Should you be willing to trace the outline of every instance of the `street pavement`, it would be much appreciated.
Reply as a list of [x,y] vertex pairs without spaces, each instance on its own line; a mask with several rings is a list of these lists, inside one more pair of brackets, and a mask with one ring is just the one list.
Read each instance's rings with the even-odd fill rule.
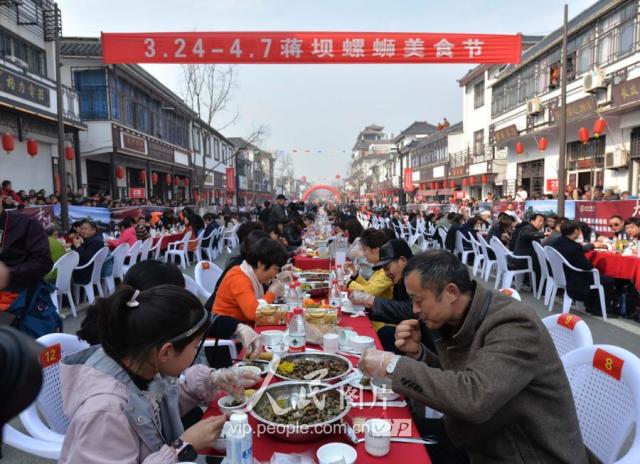
[[[610,319],[605,322],[599,317],[593,316],[585,312],[572,309],[572,313],[577,314],[586,322],[592,333],[594,344],[607,344],[619,346],[631,352],[640,357],[640,324],[629,320],[617,319]],[[5,445],[2,450],[4,457],[0,462],[10,464],[40,464],[56,462],[50,460],[34,457]],[[541,301],[537,300],[527,291],[521,293],[522,301],[541,318],[560,313],[561,303],[560,298],[556,302],[553,313],[548,312]],[[76,334],[84,315],[86,304],[79,309],[77,318],[72,317],[68,311],[62,311],[66,316],[64,322],[64,332]],[[215,261],[223,269],[228,255],[223,254]],[[11,425],[22,430],[18,420],[13,420]],[[193,278],[193,266],[185,272]],[[492,279],[487,285],[493,287],[494,282]]]

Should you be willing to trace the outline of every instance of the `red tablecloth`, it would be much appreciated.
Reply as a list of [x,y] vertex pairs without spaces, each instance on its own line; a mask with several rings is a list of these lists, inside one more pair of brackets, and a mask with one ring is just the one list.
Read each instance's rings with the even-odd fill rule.
[[631,280],[637,289],[640,289],[640,258],[635,256],[623,256],[616,253],[603,251],[593,251],[586,253],[587,257],[598,270],[603,274],[613,278]]
[[[259,460],[268,462],[274,452],[291,453],[301,453],[312,450],[315,461],[317,449],[326,443],[335,442],[342,442],[353,445],[346,437],[338,435],[329,436],[319,440],[303,443],[286,442],[269,436],[254,437],[253,446],[254,457]],[[391,443],[390,454],[380,458],[369,455],[365,449],[365,443],[360,443],[356,448],[358,455],[357,461],[359,464],[388,462],[397,463],[422,463],[427,464],[431,462],[424,445],[420,444],[398,443]],[[411,422],[411,436],[420,437],[419,433],[411,418],[411,413],[408,407],[403,408],[391,407],[385,410],[381,407],[371,407],[359,408],[353,407],[348,415],[352,418],[360,417],[367,418],[379,418],[383,417],[392,420],[406,420]],[[356,318],[344,317],[341,326],[353,328],[358,334],[374,337],[378,349],[382,349],[379,339],[369,320],[364,317]],[[205,417],[220,414],[217,404],[213,402],[205,413]],[[257,332],[270,329],[278,329],[282,331],[282,327],[267,327],[256,327]],[[250,416],[250,423],[255,433],[257,429],[257,423],[254,418]],[[373,401],[371,392],[365,391],[364,401]],[[348,357],[356,367],[358,361],[358,357]],[[206,454],[219,455],[213,450],[209,450]]]
[[177,241],[181,240],[184,236],[184,232],[174,234],[166,235],[161,237],[159,236],[154,237],[153,243],[154,248],[159,240],[163,240],[160,246],[161,250],[167,250],[168,244]]
[[304,255],[297,255],[293,258],[295,266],[303,270],[310,270],[317,269],[330,270],[330,260],[327,258],[311,258]]

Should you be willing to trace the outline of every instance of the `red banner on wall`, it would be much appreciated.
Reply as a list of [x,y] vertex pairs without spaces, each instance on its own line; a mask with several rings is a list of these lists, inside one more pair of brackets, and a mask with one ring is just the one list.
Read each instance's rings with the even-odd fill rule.
[[145,198],[146,195],[145,188],[129,188],[128,190],[128,194],[130,199],[141,199]]
[[612,233],[608,226],[608,219],[613,216],[617,215],[626,220],[627,218],[640,216],[640,200],[620,200],[616,201],[575,201],[575,220],[585,222],[595,230],[596,234],[611,237]]
[[412,192],[415,188],[413,184],[413,173],[412,168],[405,168],[404,170],[403,183],[403,189],[408,192]]
[[228,192],[234,192],[236,191],[236,187],[235,170],[233,167],[229,167],[227,168],[226,169],[226,188]]
[[111,33],[102,33],[103,61],[108,64],[141,63],[233,63],[257,64],[266,63],[290,64],[297,63],[313,64],[346,63],[480,63],[517,64],[521,62],[521,35],[506,35],[463,33],[394,33],[324,32],[266,32],[257,32]]
[[556,179],[546,179],[546,191],[557,195],[559,191],[559,181],[556,177]]

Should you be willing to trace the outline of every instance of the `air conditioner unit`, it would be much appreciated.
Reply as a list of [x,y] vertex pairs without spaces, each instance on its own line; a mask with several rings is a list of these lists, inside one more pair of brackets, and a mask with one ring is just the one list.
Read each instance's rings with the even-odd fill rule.
[[596,68],[587,73],[583,78],[583,90],[588,93],[595,93],[597,90],[607,88],[606,77],[605,72],[600,69]]
[[542,105],[540,99],[537,97],[534,98],[527,101],[527,114],[530,115],[534,115],[538,114],[542,112]]
[[23,69],[28,69],[29,65],[26,62],[19,58],[13,55],[9,55],[5,56],[5,61],[9,62]]
[[606,153],[605,158],[605,165],[607,169],[615,169],[624,168],[628,167],[629,154],[627,150],[619,148],[616,148],[613,153]]

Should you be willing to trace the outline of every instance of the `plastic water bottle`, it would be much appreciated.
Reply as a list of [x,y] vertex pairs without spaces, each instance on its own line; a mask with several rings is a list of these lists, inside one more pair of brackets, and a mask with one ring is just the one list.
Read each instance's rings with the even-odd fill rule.
[[304,352],[306,348],[305,322],[304,319],[303,308],[298,307],[293,310],[293,317],[289,325],[289,353],[295,353]]
[[225,462],[228,464],[253,464],[252,437],[252,429],[248,421],[247,413],[234,413],[230,416],[229,425],[226,429],[226,458]]
[[341,304],[341,293],[338,284],[338,279],[333,279],[331,285],[329,295],[329,304],[331,308],[339,308]]
[[296,281],[289,284],[285,297],[285,301],[290,309],[291,310],[297,306],[299,299],[298,294],[296,290]]

